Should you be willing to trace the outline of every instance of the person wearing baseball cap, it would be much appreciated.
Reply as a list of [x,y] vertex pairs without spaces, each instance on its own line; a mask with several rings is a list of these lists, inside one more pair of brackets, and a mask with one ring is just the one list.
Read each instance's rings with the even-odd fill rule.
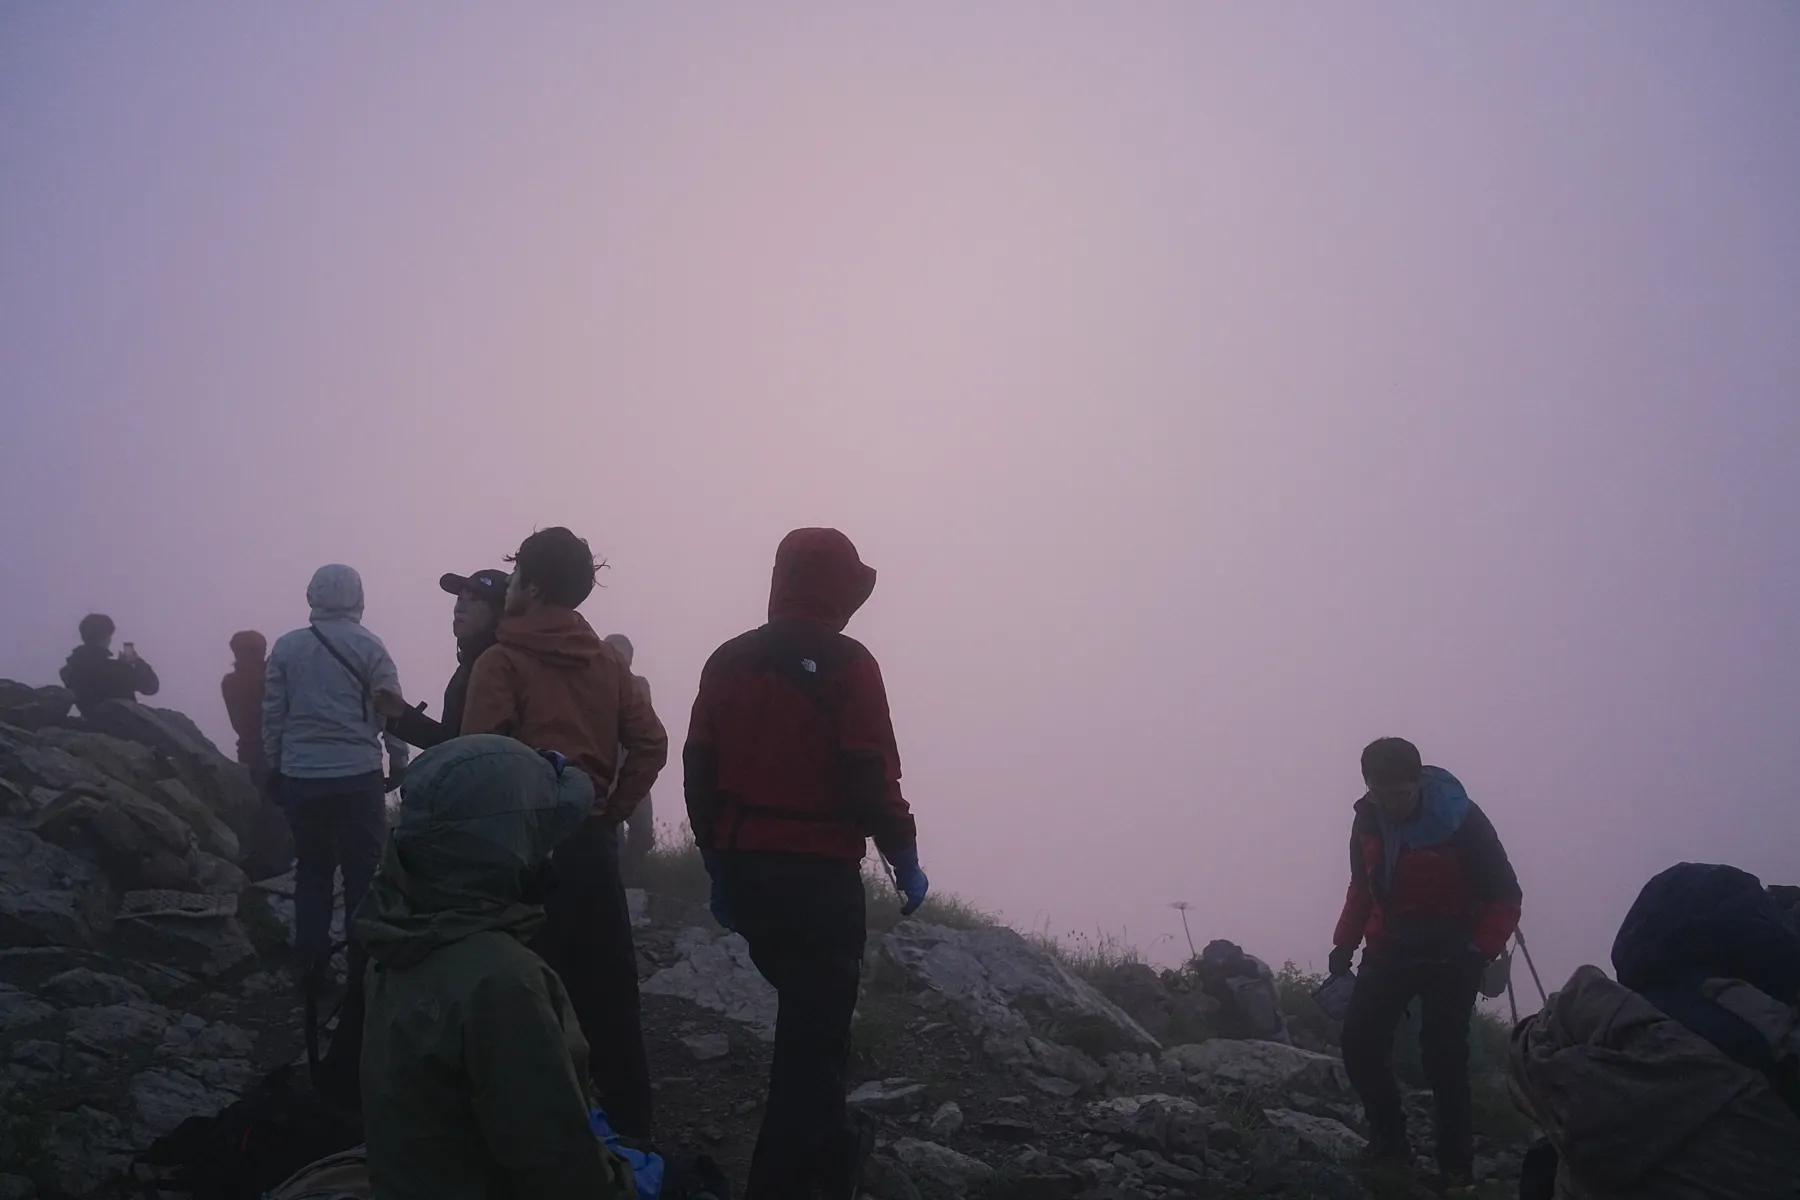
[[477,658],[496,643],[496,633],[510,579],[508,572],[485,568],[466,576],[448,573],[439,578],[441,590],[456,597],[451,628],[457,643],[458,665],[446,688],[441,721],[426,717],[423,704],[410,708],[399,696],[379,690],[375,698],[376,708],[387,720],[389,732],[416,747],[427,749],[459,735],[469,682]]

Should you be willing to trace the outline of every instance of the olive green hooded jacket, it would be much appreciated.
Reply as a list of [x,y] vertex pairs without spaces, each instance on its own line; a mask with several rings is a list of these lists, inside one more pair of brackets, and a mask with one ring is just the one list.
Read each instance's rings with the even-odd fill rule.
[[560,980],[524,943],[544,919],[541,905],[530,897],[531,872],[590,811],[594,793],[587,779],[507,737],[458,738],[425,752],[407,774],[401,815],[370,892],[356,912],[355,929],[371,957],[361,1072],[368,1160],[375,1200],[609,1200],[636,1196],[630,1170],[590,1132],[586,1088],[588,1051]]

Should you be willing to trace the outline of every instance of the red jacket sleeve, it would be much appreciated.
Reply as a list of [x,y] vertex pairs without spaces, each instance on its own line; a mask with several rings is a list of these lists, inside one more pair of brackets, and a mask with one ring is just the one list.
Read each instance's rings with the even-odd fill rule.
[[846,673],[839,741],[847,762],[854,808],[860,812],[878,848],[885,854],[916,845],[916,822],[900,786],[901,766],[885,688],[879,668],[873,657],[864,654],[851,662]]
[[1348,889],[1345,902],[1334,932],[1333,946],[1354,949],[1361,944],[1373,908],[1373,898],[1364,882],[1352,882]]

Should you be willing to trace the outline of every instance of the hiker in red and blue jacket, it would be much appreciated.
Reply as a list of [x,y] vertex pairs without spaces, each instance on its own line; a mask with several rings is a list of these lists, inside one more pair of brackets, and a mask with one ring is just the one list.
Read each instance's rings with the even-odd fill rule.
[[850,539],[835,529],[801,529],[788,534],[777,550],[767,624],[721,645],[704,667],[684,752],[685,792],[692,831],[713,881],[713,915],[745,938],[756,969],[778,990],[779,1006],[767,1106],[747,1179],[744,1200],[792,1200],[799,1197],[851,1200],[868,1143],[846,1110],[851,1030],[866,932],[865,896],[860,868],[870,836],[894,869],[906,915],[920,908],[929,884],[919,865],[914,818],[901,792],[899,759],[881,674],[870,651],[841,631],[874,590],[876,572],[862,563]]
[[1356,803],[1350,847],[1351,881],[1329,961],[1332,976],[1349,975],[1358,945],[1368,942],[1340,1039],[1346,1070],[1363,1103],[1371,1135],[1367,1161],[1411,1166],[1412,1156],[1391,1059],[1395,1033],[1412,999],[1421,999],[1421,1048],[1424,1071],[1434,1094],[1437,1160],[1446,1184],[1466,1184],[1472,1180],[1473,1151],[1468,1039],[1472,1014],[1486,967],[1503,953],[1520,920],[1522,890],[1492,823],[1448,770],[1423,765],[1418,748],[1403,738],[1382,738],[1365,748],[1360,765],[1368,792]]

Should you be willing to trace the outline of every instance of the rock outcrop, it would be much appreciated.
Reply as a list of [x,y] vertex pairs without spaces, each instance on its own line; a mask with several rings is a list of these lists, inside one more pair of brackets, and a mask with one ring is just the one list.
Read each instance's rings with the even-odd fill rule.
[[[67,693],[0,682],[0,1200],[114,1200],[121,1171],[153,1140],[189,1117],[214,1113],[300,1052],[299,996],[284,968],[294,913],[284,821],[184,716],[113,702],[89,721],[70,716]],[[852,1107],[876,1127],[862,1194],[880,1200],[939,1200],[972,1195],[1033,1200],[1115,1200],[1187,1196],[1368,1196],[1363,1180],[1346,1162],[1360,1148],[1359,1113],[1338,1058],[1271,1041],[1216,1036],[1225,1004],[1192,975],[1127,964],[1085,979],[1049,949],[1005,928],[957,929],[908,921],[870,939],[853,1039]],[[778,1004],[740,939],[709,924],[703,904],[655,893],[631,896],[663,1146],[675,1162],[706,1151],[740,1178],[758,1125]],[[1511,1146],[1483,1142],[1484,1171],[1504,1176],[1517,1156]],[[1241,974],[1261,999],[1276,996],[1264,969]]]

